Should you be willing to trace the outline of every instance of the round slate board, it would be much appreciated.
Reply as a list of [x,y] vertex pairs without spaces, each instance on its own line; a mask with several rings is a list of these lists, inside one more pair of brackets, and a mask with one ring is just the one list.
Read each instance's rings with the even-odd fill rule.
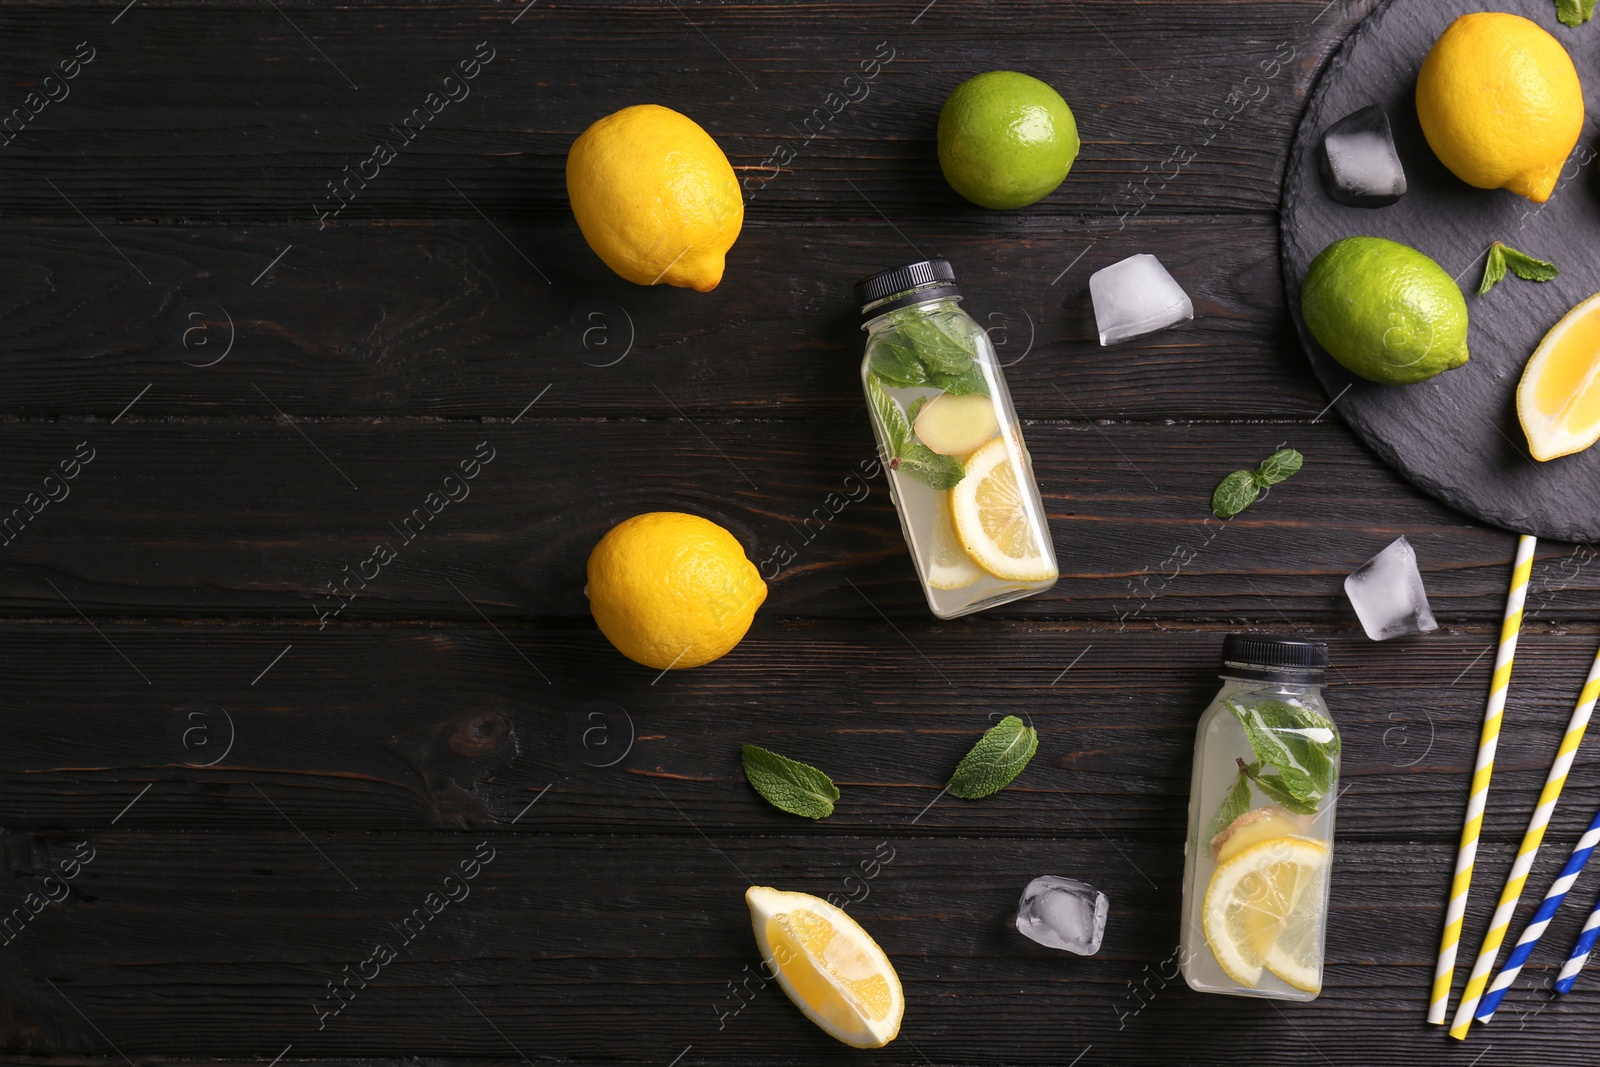
[[[1515,411],[1514,396],[1523,366],[1545,333],[1573,306],[1600,289],[1600,165],[1594,164],[1600,93],[1600,17],[1573,30],[1558,23],[1552,0],[1502,0],[1492,5],[1436,0],[1393,0],[1361,25],[1329,62],[1312,94],[1292,149],[1284,185],[1281,251],[1288,303],[1315,372],[1346,421],[1369,446],[1421,489],[1468,514],[1507,530],[1584,543],[1600,539],[1600,447],[1545,463],[1532,460]],[[1420,130],[1414,103],[1416,75],[1429,48],[1456,16],[1479,10],[1502,10],[1528,17],[1552,33],[1571,53],[1585,87],[1587,117],[1584,132],[1553,197],[1540,206],[1509,192],[1476,190],[1455,178],[1432,154]],[[1419,384],[1386,387],[1352,375],[1316,345],[1299,314],[1301,282],[1313,258],[1333,240],[1369,234],[1411,245],[1436,260],[1463,286],[1470,314],[1469,363]],[[1410,190],[1397,204],[1376,210],[1341,206],[1325,195],[1316,159],[1324,129],[1372,102],[1387,110]],[[1508,277],[1486,296],[1475,296],[1488,248],[1495,239],[1558,265],[1562,275],[1545,284]]]

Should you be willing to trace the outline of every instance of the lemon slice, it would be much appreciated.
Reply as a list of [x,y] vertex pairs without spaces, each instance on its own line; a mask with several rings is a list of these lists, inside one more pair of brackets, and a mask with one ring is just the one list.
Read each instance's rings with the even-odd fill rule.
[[964,477],[950,492],[955,530],[962,549],[978,565],[997,578],[1021,581],[1053,581],[1059,574],[1049,546],[1036,539],[1007,440],[1001,436],[980,447],[966,460]]
[[1325,844],[1301,837],[1279,837],[1250,846],[1215,868],[1203,904],[1203,930],[1214,956],[1229,977],[1247,987],[1256,988],[1265,968],[1294,988],[1316,993],[1320,988],[1321,955],[1320,922],[1325,905],[1325,875],[1330,851]]
[[1527,364],[1517,390],[1516,410],[1535,459],[1545,461],[1584,450],[1600,438],[1600,292],[1573,307],[1545,336]]
[[984,573],[964,552],[955,532],[948,493],[937,493],[938,501],[931,552],[927,567],[927,580],[929,585],[938,590],[957,590],[969,587],[983,577]]
[[1298,989],[1313,993],[1320,992],[1322,952],[1320,938],[1321,917],[1326,905],[1326,880],[1321,873],[1302,869],[1296,880],[1289,908],[1281,923],[1270,927],[1263,926],[1256,936],[1257,947],[1266,968],[1286,983]]
[[774,971],[783,990],[809,1019],[839,1041],[858,1048],[880,1048],[896,1038],[904,1012],[904,996],[897,974],[881,947],[851,918],[840,909],[813,895],[754,885],[745,892],[756,940],[768,970]]

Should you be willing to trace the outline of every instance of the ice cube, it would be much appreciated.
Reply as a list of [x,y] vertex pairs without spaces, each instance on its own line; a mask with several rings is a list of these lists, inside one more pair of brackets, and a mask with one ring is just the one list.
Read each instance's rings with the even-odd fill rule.
[[1090,279],[1090,290],[1101,346],[1107,346],[1166,329],[1193,319],[1195,310],[1189,297],[1154,255],[1138,254],[1095,272]]
[[1407,190],[1405,173],[1394,144],[1390,123],[1385,112],[1376,104],[1355,112],[1334,123],[1325,131],[1319,154],[1319,167],[1327,194],[1336,202],[1355,207],[1383,207],[1397,202]]
[[1031,880],[1021,896],[1015,925],[1022,934],[1043,945],[1084,955],[1094,955],[1101,945],[1108,912],[1108,901],[1105,895],[1083,881],[1067,877],[1047,875]]
[[1368,637],[1376,641],[1436,630],[1438,625],[1431,611],[1419,571],[1414,551],[1405,537],[1401,536],[1347,577],[1344,584],[1345,590]]

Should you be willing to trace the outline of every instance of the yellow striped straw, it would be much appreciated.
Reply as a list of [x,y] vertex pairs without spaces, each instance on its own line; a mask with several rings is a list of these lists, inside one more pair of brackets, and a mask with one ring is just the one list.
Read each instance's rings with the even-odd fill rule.
[[1531,817],[1450,1029],[1450,1036],[1459,1039],[1465,1038],[1517,906],[1578,748],[1583,738],[1600,692],[1600,651],[1597,652],[1551,766],[1537,805]]
[[1503,620],[1467,804],[1426,1020],[1439,1026],[1445,1023],[1455,964],[1494,759],[1537,539],[1525,534],[1519,536]]

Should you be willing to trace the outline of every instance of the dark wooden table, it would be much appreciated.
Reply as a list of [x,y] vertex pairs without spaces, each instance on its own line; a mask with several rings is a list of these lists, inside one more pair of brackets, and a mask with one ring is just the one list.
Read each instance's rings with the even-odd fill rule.
[[[1284,312],[1276,206],[1287,145],[1319,68],[1373,0],[780,3],[113,3],[0,7],[6,125],[0,157],[0,457],[4,909],[0,1028],[7,1062],[106,1065],[167,1060],[777,1064],[1592,1063],[1600,975],[1558,1000],[1547,987],[1595,888],[1581,887],[1495,1023],[1461,1046],[1423,1024],[1424,1004],[1514,538],[1438,505],[1405,484],[1351,436],[1310,374]],[[1243,629],[1326,639],[1345,754],[1325,992],[1309,1006],[1198,996],[1173,977],[1193,722],[1214,689],[1222,634]],[[926,614],[882,479],[834,511],[870,450],[850,284],[869,271],[938,252],[956,264],[969,308],[1002,344],[1063,568],[1052,593],[948,624]],[[566,147],[594,118],[641,101],[680,108],[712,132],[752,189],[744,231],[713,294],[635,287],[609,274],[576,233],[562,185]],[[757,562],[788,555],[748,638],[722,662],[661,677],[620,657],[595,630],[581,593],[587,552],[614,521],[658,508],[697,512],[731,528]],[[1464,949],[1477,940],[1597,639],[1592,549],[1541,544]],[[834,1044],[761,980],[741,892],[752,882],[842,896],[893,957],[909,997],[902,1038],[876,1054]],[[965,76],[998,67],[1041,75],[1073,104],[1086,143],[1068,182],[1032,209],[995,214],[967,206],[941,180],[932,135],[942,99]],[[1194,325],[1111,350],[1095,344],[1088,275],[1133,252],[1155,252],[1195,299]],[[1343,576],[1400,533],[1415,544],[1442,629],[1415,641],[1367,642],[1341,593]],[[1041,872],[1088,878],[1113,901],[1103,950],[1083,959],[1036,947],[1009,927],[1020,889]],[[738,751],[753,741],[829,768],[845,793],[835,816],[815,825],[767,808],[742,780]],[[998,712],[1031,715],[1040,755],[1009,790],[979,803],[939,796],[953,764]],[[1231,523],[1208,518],[1211,487],[1283,443],[1306,454],[1305,471]],[[475,56],[478,74],[345,203],[329,191]],[[1522,910],[1528,911],[1600,798],[1593,755],[1584,750]],[[396,529],[475,454],[482,473],[408,541]],[[397,556],[346,602],[329,595],[385,542]],[[405,924],[466,863],[469,895]],[[844,80],[876,57],[867,93]]]

